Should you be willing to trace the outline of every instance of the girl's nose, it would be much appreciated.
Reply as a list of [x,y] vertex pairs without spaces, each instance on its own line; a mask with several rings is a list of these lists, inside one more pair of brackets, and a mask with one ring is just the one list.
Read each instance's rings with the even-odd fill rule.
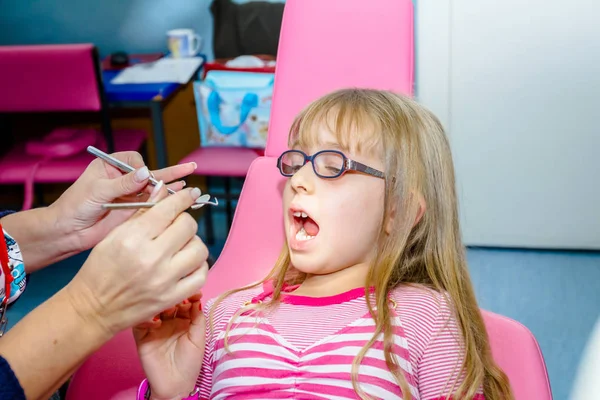
[[314,179],[318,179],[314,172],[311,162],[307,162],[304,166],[297,171],[291,178],[291,185],[295,192],[312,192],[314,189]]

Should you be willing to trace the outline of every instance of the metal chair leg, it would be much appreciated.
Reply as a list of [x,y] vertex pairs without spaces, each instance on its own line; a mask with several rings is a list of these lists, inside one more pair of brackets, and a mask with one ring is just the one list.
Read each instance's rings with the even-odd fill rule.
[[227,222],[227,226],[228,230],[231,228],[233,216],[232,196],[231,189],[231,183],[232,177],[225,177],[225,190],[226,204]]
[[34,183],[34,189],[37,205],[35,204],[34,203],[33,208],[37,207],[41,207],[45,206],[44,197],[44,190],[41,184],[40,184],[35,185]]
[[[203,209],[203,215],[205,227],[206,244],[210,245],[214,245],[215,241],[213,222],[212,207],[210,206],[204,206]],[[210,177],[206,177],[207,191],[210,194]]]

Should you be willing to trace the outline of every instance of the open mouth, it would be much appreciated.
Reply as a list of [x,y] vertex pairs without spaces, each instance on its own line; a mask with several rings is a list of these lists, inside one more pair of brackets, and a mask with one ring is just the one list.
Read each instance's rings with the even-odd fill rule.
[[313,239],[317,236],[319,231],[319,227],[317,223],[305,212],[301,211],[294,211],[292,212],[296,234],[295,236],[296,240],[301,241],[307,241]]

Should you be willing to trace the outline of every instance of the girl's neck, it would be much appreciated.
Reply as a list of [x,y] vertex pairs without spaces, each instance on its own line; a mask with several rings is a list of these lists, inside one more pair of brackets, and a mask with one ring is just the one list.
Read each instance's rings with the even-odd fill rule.
[[332,296],[347,292],[358,287],[364,287],[369,267],[368,264],[358,264],[329,274],[323,275],[308,275],[301,285],[293,292],[294,295],[312,297],[323,297]]

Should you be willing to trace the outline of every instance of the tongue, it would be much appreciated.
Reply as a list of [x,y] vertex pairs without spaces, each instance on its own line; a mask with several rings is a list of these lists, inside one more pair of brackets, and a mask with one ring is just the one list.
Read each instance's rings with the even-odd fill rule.
[[306,218],[306,219],[303,224],[303,226],[306,232],[309,236],[315,236],[319,233],[319,228],[317,224],[310,218]]

